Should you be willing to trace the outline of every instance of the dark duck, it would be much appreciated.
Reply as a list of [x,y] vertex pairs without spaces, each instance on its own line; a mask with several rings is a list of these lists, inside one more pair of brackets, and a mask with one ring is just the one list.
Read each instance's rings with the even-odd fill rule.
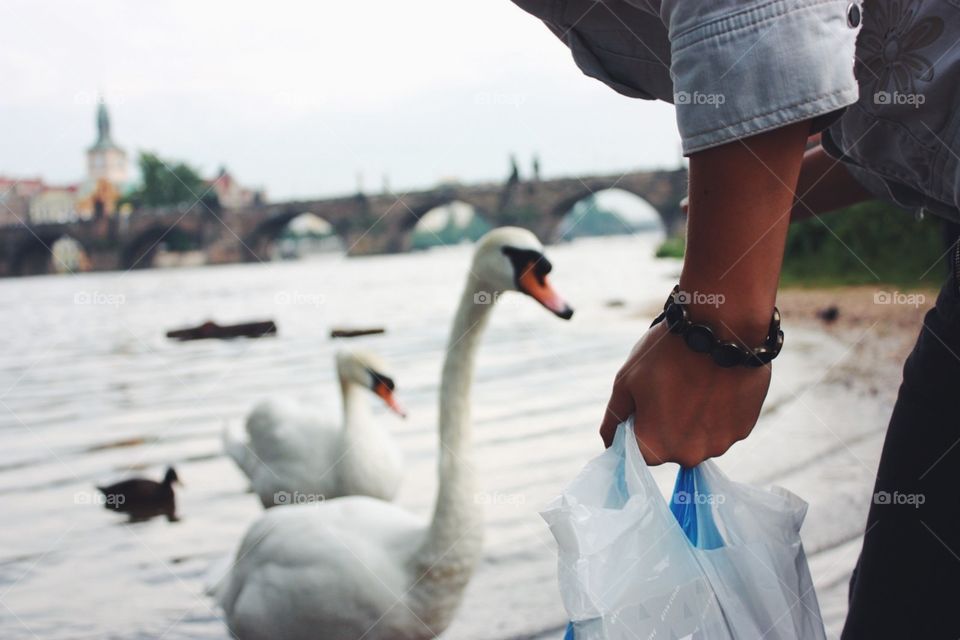
[[174,467],[169,467],[161,483],[143,478],[133,478],[103,487],[96,487],[105,497],[105,507],[110,510],[129,514],[131,521],[140,521],[163,515],[171,522],[177,520],[173,484],[180,482]]

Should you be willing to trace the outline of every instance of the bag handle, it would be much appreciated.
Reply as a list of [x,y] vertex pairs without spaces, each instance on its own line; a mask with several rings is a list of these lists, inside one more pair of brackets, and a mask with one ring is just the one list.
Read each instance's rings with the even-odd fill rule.
[[670,509],[690,542],[696,547],[703,549],[716,549],[726,545],[715,523],[711,506],[713,495],[709,490],[703,473],[699,467],[689,468],[680,466],[670,501]]
[[[724,541],[715,523],[711,507],[713,496],[702,470],[699,466],[691,468],[680,467],[669,504],[669,509],[692,545],[702,549],[714,549],[724,546]],[[623,470],[627,491],[630,496],[641,495],[651,500],[657,500],[664,506],[659,489],[640,451],[634,432],[634,418],[632,414],[628,419],[619,425],[615,440],[622,437],[625,459]]]

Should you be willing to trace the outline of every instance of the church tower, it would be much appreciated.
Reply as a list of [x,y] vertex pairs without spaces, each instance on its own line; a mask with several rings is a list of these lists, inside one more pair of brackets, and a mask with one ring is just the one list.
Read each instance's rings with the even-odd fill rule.
[[128,179],[128,166],[126,152],[112,141],[109,116],[105,103],[102,98],[98,101],[97,118],[97,126],[98,136],[94,145],[87,150],[87,158],[88,178],[91,183],[96,184],[103,180],[115,187],[126,183]]

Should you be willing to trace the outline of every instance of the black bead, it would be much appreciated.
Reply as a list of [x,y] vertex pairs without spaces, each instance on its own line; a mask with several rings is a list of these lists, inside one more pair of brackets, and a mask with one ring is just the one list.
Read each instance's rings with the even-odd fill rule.
[[685,323],[686,317],[685,309],[681,305],[675,304],[670,304],[665,312],[665,320],[670,331],[674,333],[679,333],[682,329]]
[[777,332],[776,340],[773,348],[775,355],[779,353],[783,346],[784,342],[784,334],[782,330]]
[[678,292],[679,294],[679,285],[675,285],[664,304],[663,309],[665,312],[669,306],[675,302],[675,297]]
[[711,350],[711,356],[715,363],[721,367],[727,368],[736,366],[742,364],[746,359],[747,353],[737,344],[730,342],[720,342]]
[[752,355],[748,363],[752,366],[764,366],[770,363],[776,355],[774,351],[766,347],[757,347],[752,351]]
[[853,2],[848,6],[847,13],[847,23],[850,28],[855,28],[859,26],[861,21],[861,12],[859,4],[857,2]]
[[685,340],[688,346],[694,351],[700,353],[708,353],[712,350],[715,340],[712,330],[708,327],[703,325],[692,325],[687,330],[685,334]]

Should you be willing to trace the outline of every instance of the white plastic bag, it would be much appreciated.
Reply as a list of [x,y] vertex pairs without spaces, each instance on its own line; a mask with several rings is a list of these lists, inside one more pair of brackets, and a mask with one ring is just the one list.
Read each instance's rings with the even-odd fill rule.
[[691,470],[681,470],[672,501],[676,517],[664,500],[636,444],[632,418],[619,426],[613,446],[587,464],[578,477],[542,513],[559,545],[559,588],[577,640],[778,639],[820,640],[826,637],[799,533],[807,505],[802,499],[782,489],[764,490],[729,480],[711,460]]

